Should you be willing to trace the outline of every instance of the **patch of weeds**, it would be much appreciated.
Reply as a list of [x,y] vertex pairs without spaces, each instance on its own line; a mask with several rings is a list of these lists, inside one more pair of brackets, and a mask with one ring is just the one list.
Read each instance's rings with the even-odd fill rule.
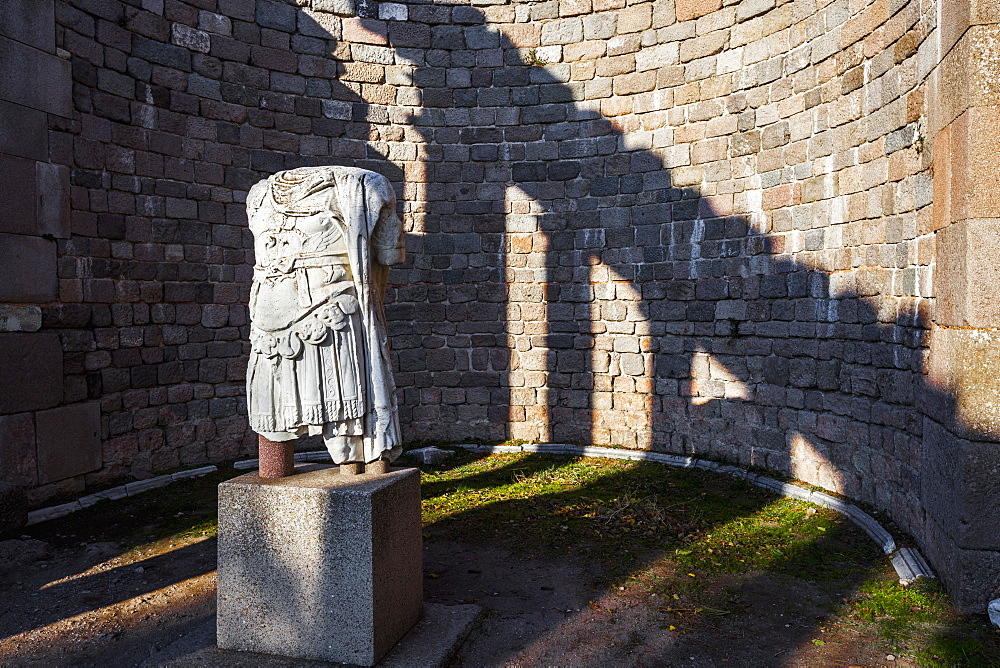
[[626,573],[641,553],[674,549],[717,525],[754,512],[772,500],[774,495],[749,485],[745,481],[722,477],[708,472],[670,469],[649,463],[528,453],[499,454],[486,457],[460,452],[447,461],[444,468],[423,467],[424,524],[427,537],[453,537],[464,540],[493,540],[517,549],[599,560],[609,573]]
[[549,62],[539,55],[535,49],[530,49],[524,54],[523,58],[525,63],[530,66],[542,66]]
[[863,583],[846,607],[844,614],[871,628],[901,653],[911,655],[920,666],[1000,666],[1000,632],[992,628],[982,616],[961,615],[954,609],[941,583],[933,579],[920,579],[908,586],[900,585],[891,572]]
[[935,634],[925,648],[918,651],[914,654],[919,666],[958,666],[995,667],[1000,666],[1000,632],[979,620],[966,620],[962,625],[955,624]]
[[751,514],[736,518],[712,528],[710,532],[698,537],[675,551],[680,563],[699,568],[708,573],[736,573],[751,570],[768,570],[785,573],[808,580],[842,579],[845,568],[863,573],[878,556],[877,549],[846,518],[828,509],[818,509],[806,503],[787,498],[778,498]]

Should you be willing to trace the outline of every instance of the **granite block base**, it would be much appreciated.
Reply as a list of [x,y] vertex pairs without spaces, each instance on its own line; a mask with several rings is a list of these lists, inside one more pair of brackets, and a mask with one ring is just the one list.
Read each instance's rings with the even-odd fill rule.
[[418,469],[395,469],[381,475],[340,476],[337,468],[318,465],[300,465],[293,476],[267,480],[252,472],[219,485],[219,532],[217,641],[220,648],[370,666],[374,665],[419,621],[422,605],[422,542],[420,516],[419,473]]

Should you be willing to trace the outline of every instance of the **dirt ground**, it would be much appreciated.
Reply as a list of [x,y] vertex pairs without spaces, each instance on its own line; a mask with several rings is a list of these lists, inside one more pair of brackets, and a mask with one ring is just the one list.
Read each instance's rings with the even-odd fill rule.
[[[484,611],[453,663],[458,666],[844,666],[913,665],[895,658],[882,643],[828,617],[830,595],[801,582],[770,575],[715,580],[705,586],[725,594],[731,614],[693,615],[674,599],[664,601],[649,593],[648,578],[656,578],[655,568],[620,586],[599,585],[600,575],[570,561],[529,560],[495,547],[429,540],[425,545],[425,599],[442,604],[477,603]],[[211,623],[215,607],[215,541],[211,538],[167,538],[139,550],[124,552],[111,542],[59,547],[32,538],[0,541],[0,664],[7,666],[125,666],[158,665],[149,657]],[[225,665],[262,665],[261,657],[233,654]],[[316,662],[279,661],[268,665],[323,665]]]

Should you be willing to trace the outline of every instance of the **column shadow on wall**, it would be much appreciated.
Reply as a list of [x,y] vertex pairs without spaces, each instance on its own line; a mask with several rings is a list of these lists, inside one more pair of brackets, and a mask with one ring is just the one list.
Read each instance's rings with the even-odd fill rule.
[[[543,275],[544,330],[533,336],[544,353],[548,441],[587,444],[597,442],[699,456],[795,475],[887,511],[906,531],[923,529],[925,504],[948,494],[928,480],[949,480],[949,455],[926,445],[924,413],[943,425],[956,425],[953,397],[923,382],[923,353],[930,323],[918,304],[880,313],[873,297],[888,293],[888,286],[865,283],[876,274],[855,266],[838,277],[795,261],[783,243],[690,188],[673,186],[671,171],[652,150],[622,150],[627,143],[614,121],[574,103],[574,92],[542,67],[527,63],[507,37],[489,29],[480,11],[465,7],[465,26],[452,26],[413,77],[426,102],[411,121],[426,142],[427,212],[422,236],[412,240],[427,286],[401,285],[388,314],[396,335],[429,332],[420,348],[411,341],[397,353],[406,393],[407,419],[439,427],[412,431],[420,438],[509,438],[512,415],[527,408],[512,398],[524,383],[515,383],[506,325],[504,313],[511,267],[504,192],[512,185],[531,197],[540,210],[531,248],[545,247]],[[609,337],[595,331],[596,309],[626,296],[632,297],[635,309],[615,318],[645,324],[649,331]],[[620,351],[643,356],[638,369],[595,368],[595,347],[602,340],[639,340]],[[469,87],[450,89],[446,76],[451,66],[469,71]],[[805,250],[823,250],[825,229],[805,231]],[[594,266],[608,267],[611,281],[594,282],[590,274]],[[468,255],[496,259],[496,266],[466,266]]]
[[[399,369],[408,381],[441,389],[440,394],[406,394],[406,404],[447,425],[463,417],[447,398],[449,388],[490,389],[489,426],[468,422],[465,433],[448,432],[448,438],[504,438],[493,420],[508,424],[513,409],[510,357],[503,320],[511,266],[503,192],[511,185],[530,195],[541,210],[532,244],[544,244],[544,331],[533,338],[544,352],[550,441],[606,444],[613,429],[619,445],[702,456],[802,476],[892,513],[905,527],[921,526],[919,498],[902,505],[903,488],[919,491],[922,427],[918,404],[945,424],[954,422],[953,398],[920,382],[928,322],[915,308],[882,313],[863,295],[883,294],[888,286],[861,285],[875,274],[858,267],[839,276],[846,289],[835,288],[826,272],[794,262],[782,239],[758,232],[745,217],[723,211],[695,190],[672,185],[671,172],[651,150],[624,151],[623,134],[612,121],[573,103],[573,92],[541,67],[526,64],[508,38],[488,29],[479,10],[465,9],[469,25],[455,28],[455,40],[485,44],[493,40],[504,59],[503,67],[472,67],[469,89],[428,88],[426,83],[443,84],[444,63],[417,67],[413,80],[438,107],[424,107],[411,121],[427,142],[428,213],[423,234],[411,240],[428,285],[399,287],[388,313],[397,335],[431,332],[422,350],[398,349]],[[628,368],[595,368],[595,345],[637,340]],[[615,320],[647,327],[647,332],[594,333],[594,322]],[[805,250],[824,249],[824,228],[805,232]],[[496,110],[513,106],[521,113],[494,128]],[[590,272],[601,265],[610,271],[610,281],[594,282]],[[470,252],[498,266],[466,267]],[[447,125],[446,113],[469,119],[470,126]],[[814,471],[795,471],[810,461],[823,463]],[[627,405],[628,395],[643,395],[643,405]],[[455,336],[438,336],[443,321]],[[608,384],[611,377],[628,381],[621,388]],[[596,315],[598,306],[617,313]]]

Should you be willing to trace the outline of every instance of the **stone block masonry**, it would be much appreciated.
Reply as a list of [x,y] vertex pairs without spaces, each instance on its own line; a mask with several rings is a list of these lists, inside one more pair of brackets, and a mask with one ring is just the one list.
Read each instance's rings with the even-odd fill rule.
[[[118,477],[255,453],[242,399],[247,333],[246,298],[253,259],[243,205],[246,189],[268,173],[299,165],[348,164],[380,171],[398,185],[410,260],[391,274],[387,307],[404,429],[408,439],[553,440],[689,454],[775,470],[850,496],[888,514],[915,537],[953,590],[965,566],[1000,551],[948,526],[969,504],[946,508],[927,502],[932,490],[953,490],[957,500],[995,492],[984,479],[943,478],[941,453],[955,447],[967,465],[988,460],[999,437],[991,404],[976,408],[993,386],[956,368],[958,358],[992,360],[992,272],[978,248],[996,237],[988,128],[998,103],[988,70],[998,41],[991,3],[973,1],[612,0],[442,4],[256,0],[53,0],[53,51],[34,27],[7,49],[35,48],[68,63],[70,107],[32,108],[26,91],[0,99],[0,153],[66,169],[70,205],[64,234],[39,232],[4,212],[1,234],[24,237],[23,252],[56,254],[57,297],[32,296],[44,316],[37,337],[58,335],[62,350],[61,404],[100,405],[102,468],[31,488],[34,501]],[[0,412],[5,419],[32,421],[21,437],[36,440],[34,408]],[[980,604],[971,588],[959,601],[971,610]]]

